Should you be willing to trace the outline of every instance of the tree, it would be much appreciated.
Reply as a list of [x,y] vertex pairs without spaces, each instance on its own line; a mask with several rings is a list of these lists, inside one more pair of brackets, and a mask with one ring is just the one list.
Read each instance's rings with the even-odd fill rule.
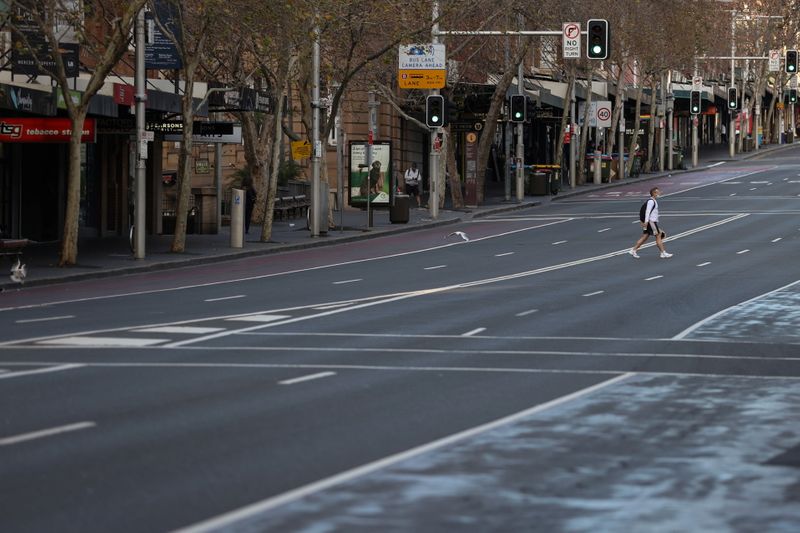
[[[26,48],[31,54],[40,71],[55,81],[61,91],[72,126],[69,148],[69,164],[66,191],[67,195],[59,262],[59,266],[76,265],[78,254],[78,231],[80,204],[81,136],[91,100],[103,85],[108,75],[118,63],[127,50],[133,25],[137,14],[147,0],[88,0],[84,2],[56,0],[6,0],[9,10],[3,22],[13,30],[19,30],[19,26],[23,21],[34,25],[43,36],[46,43],[45,47],[34,46],[24,32],[14,32],[20,37],[17,45]],[[52,53],[60,49],[56,26],[68,29],[74,33],[83,50],[80,57],[90,59],[90,73],[84,89],[79,98],[74,101],[69,85],[64,59],[60,53]],[[86,18],[90,18],[92,23],[87,25]]]

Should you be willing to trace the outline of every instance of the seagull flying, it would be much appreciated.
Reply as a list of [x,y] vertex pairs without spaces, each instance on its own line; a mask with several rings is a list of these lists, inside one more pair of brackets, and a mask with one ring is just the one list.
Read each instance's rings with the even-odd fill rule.
[[457,236],[464,240],[463,241],[467,242],[470,240],[468,236],[463,232],[459,231],[455,231],[447,235],[445,238],[448,238],[452,236]]
[[23,283],[27,273],[26,269],[26,265],[21,263],[22,262],[18,259],[16,263],[12,266],[11,270],[10,279],[17,283]]

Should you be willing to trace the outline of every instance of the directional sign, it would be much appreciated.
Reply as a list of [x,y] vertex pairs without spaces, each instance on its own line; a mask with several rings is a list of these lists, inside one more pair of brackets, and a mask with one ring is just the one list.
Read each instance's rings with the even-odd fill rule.
[[572,22],[562,24],[562,40],[563,58],[580,58],[581,40],[581,30],[580,23]]
[[780,70],[780,50],[769,50],[769,59],[768,70],[771,72],[776,72]]

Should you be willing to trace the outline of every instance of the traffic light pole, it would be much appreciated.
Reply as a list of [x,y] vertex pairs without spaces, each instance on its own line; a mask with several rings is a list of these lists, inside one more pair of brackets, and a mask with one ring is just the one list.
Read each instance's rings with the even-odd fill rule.
[[[698,166],[698,126],[700,113],[692,115],[692,167],[694,168]],[[698,77],[698,68],[697,61],[695,61],[694,68],[694,77]],[[700,105],[700,111],[702,111],[702,92],[701,90]]]
[[[440,150],[442,147],[437,141],[438,135],[442,132],[442,128],[431,129],[429,158],[430,176],[428,205],[430,216],[433,220],[437,220],[439,215],[438,180],[439,180]],[[438,44],[440,35],[438,22],[439,16],[439,0],[433,0],[432,5],[432,17],[433,21],[432,30],[432,44]],[[430,94],[435,95],[441,94],[438,89],[433,89]]]
[[[517,134],[516,153],[517,162],[516,169],[516,198],[518,202],[522,202],[524,198],[524,123],[518,123],[516,129]],[[517,79],[518,77],[518,94],[524,95],[523,67],[521,61],[518,66]]]

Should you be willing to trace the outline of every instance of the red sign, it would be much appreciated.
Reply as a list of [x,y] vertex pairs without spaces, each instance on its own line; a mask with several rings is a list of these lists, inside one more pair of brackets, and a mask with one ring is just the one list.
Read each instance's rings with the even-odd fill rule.
[[[69,142],[72,130],[72,124],[70,118],[0,118],[0,142],[39,143],[60,143]],[[81,142],[95,142],[95,119],[86,117],[83,127]]]
[[133,86],[124,84],[114,83],[113,86],[114,102],[120,105],[133,105],[134,103],[135,92]]

